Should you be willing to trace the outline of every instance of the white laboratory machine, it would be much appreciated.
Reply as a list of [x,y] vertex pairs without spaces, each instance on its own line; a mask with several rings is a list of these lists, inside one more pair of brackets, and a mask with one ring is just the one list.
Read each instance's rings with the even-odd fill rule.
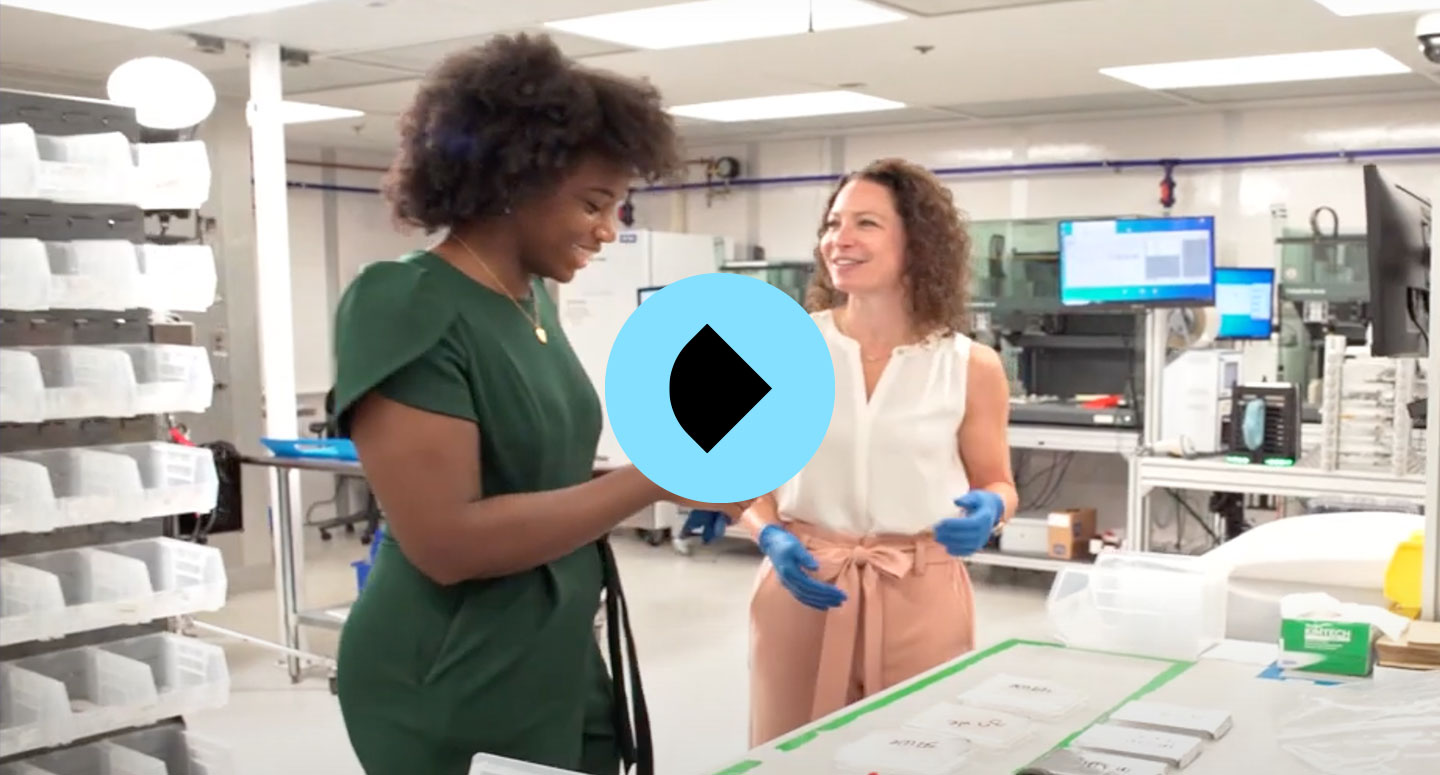
[[1213,348],[1188,350],[1165,365],[1162,379],[1161,442],[1179,443],[1184,454],[1212,454],[1222,450],[1223,442],[1221,435],[1222,418],[1227,416],[1233,389],[1239,379],[1242,354],[1237,350]]
[[[605,374],[611,348],[624,323],[646,293],[688,277],[718,271],[721,266],[733,259],[734,244],[730,239],[710,235],[635,230],[621,232],[615,242],[606,245],[570,283],[558,287],[557,303],[561,324],[578,357],[604,403]],[[636,528],[657,546],[677,523],[678,515],[676,505],[664,502],[641,512],[623,524]],[[614,436],[607,416],[597,450],[596,467],[617,467],[629,462]]]

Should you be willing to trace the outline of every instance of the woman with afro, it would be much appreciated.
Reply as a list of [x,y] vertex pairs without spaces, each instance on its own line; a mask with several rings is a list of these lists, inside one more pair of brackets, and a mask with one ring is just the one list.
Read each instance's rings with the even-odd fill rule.
[[[367,267],[347,289],[337,309],[335,408],[341,429],[353,442],[390,526],[364,590],[344,626],[338,653],[338,695],[351,743],[368,775],[463,775],[479,752],[589,773],[616,773],[623,764],[652,772],[648,723],[624,611],[622,592],[605,536],[619,521],[660,499],[682,502],[630,467],[592,476],[603,416],[597,395],[562,332],[542,280],[568,282],[616,234],[615,213],[634,178],[655,179],[678,167],[673,127],[654,89],[567,61],[547,38],[503,37],[446,58],[425,80],[401,122],[402,143],[385,182],[385,192],[398,221],[443,236],[429,249]],[[594,637],[593,623],[604,590],[613,676]],[[739,516],[736,506],[688,503]]]

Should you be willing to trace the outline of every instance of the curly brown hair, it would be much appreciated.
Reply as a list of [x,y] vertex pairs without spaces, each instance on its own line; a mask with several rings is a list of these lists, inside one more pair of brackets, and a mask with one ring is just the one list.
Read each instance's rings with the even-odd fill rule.
[[516,204],[549,193],[585,159],[593,156],[628,167],[638,177],[652,182],[681,167],[672,119],[663,109],[659,92],[647,83],[580,66],[564,56],[548,36],[498,36],[481,45],[448,56],[426,77],[399,123],[402,142],[382,185],[396,222],[433,231],[489,215],[497,215]]
[[[919,331],[967,332],[969,328],[968,313],[971,241],[965,214],[956,207],[951,191],[924,167],[901,159],[889,158],[875,161],[860,170],[842,178],[827,201],[817,236],[823,236],[836,198],[845,185],[857,179],[870,181],[884,186],[890,191],[905,229],[906,241],[903,275],[907,293],[912,305],[912,321]],[[816,265],[806,295],[806,306],[811,312],[832,309],[844,303],[846,295],[833,287],[818,245],[813,252]]]

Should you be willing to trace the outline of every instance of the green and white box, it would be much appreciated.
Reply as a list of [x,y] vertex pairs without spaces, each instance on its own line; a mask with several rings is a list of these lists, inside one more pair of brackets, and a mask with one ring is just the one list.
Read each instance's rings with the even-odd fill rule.
[[1338,621],[1319,619],[1283,618],[1281,622],[1279,666],[1284,669],[1353,676],[1369,676],[1373,670],[1374,660],[1373,646],[1377,633],[1371,623]]

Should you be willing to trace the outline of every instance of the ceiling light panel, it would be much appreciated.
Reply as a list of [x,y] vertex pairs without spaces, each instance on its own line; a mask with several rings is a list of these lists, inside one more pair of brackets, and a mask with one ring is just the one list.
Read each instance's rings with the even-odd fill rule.
[[1440,10],[1440,0],[1314,0],[1338,16],[1353,16],[1372,15],[1407,12],[1418,12]]
[[1099,73],[1148,89],[1175,89],[1319,80],[1393,74],[1410,72],[1410,68],[1379,49],[1371,48],[1268,55],[1102,68]]
[[0,5],[25,9],[90,21],[148,30],[157,30],[191,25],[223,19],[260,14],[310,4],[320,0],[175,0],[0,0]]
[[666,49],[860,27],[895,22],[907,18],[903,13],[860,0],[701,0],[690,2],[549,22],[544,25],[550,29],[641,49]]
[[892,110],[906,107],[903,103],[850,91],[827,91],[740,99],[679,106],[668,109],[671,114],[682,117],[721,122],[736,122],[780,119]]
[[363,111],[309,103],[290,101],[282,101],[280,109],[282,123],[289,124],[311,123],[349,118],[361,117],[365,115]]

